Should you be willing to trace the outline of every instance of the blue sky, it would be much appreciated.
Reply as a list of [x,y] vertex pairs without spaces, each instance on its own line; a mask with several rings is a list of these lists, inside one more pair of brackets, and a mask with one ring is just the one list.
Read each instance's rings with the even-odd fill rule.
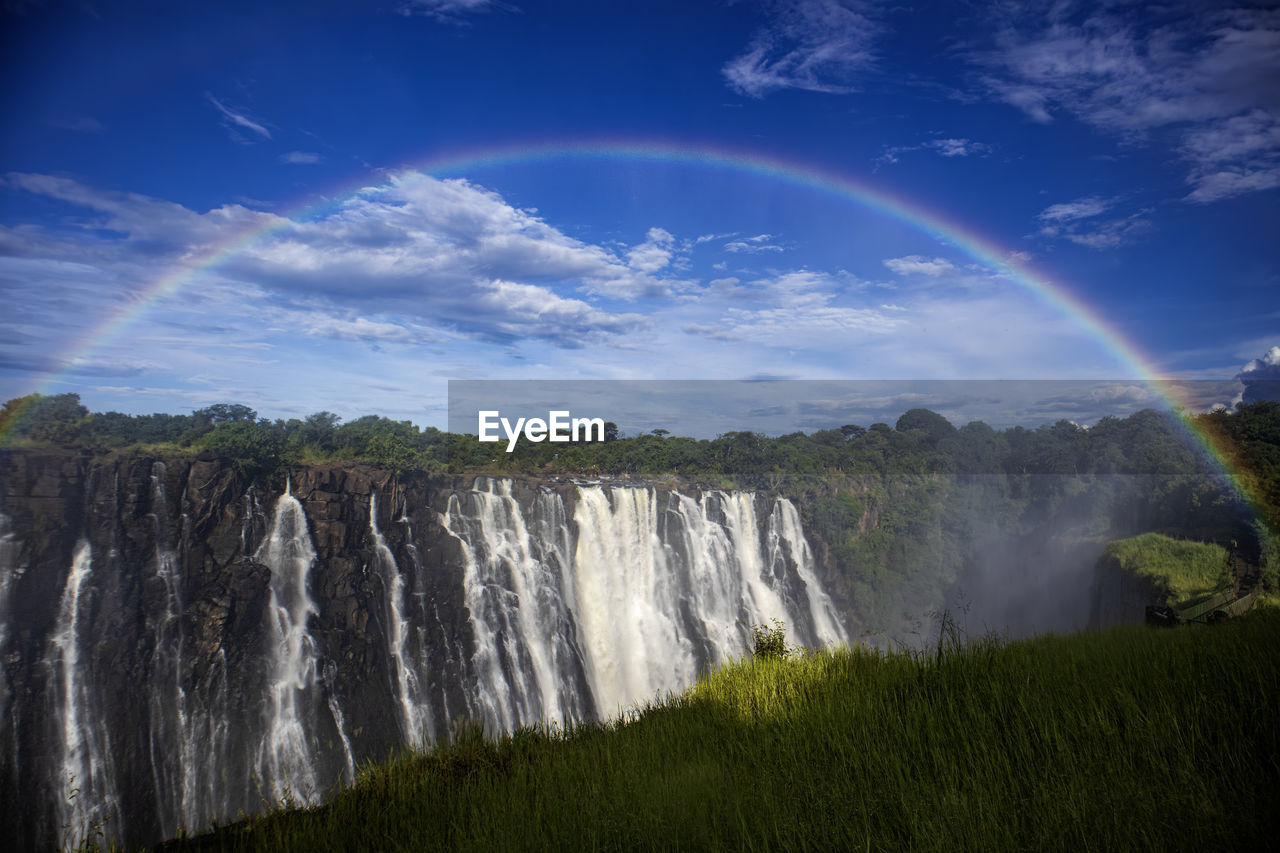
[[[1168,376],[1231,377],[1253,358],[1255,371],[1280,372],[1280,263],[1280,13],[1272,4],[1015,2],[899,4],[837,0],[778,2],[492,2],[481,0],[193,4],[8,1],[3,7],[0,187],[0,398],[75,390],[95,410],[182,412],[218,401],[244,402],[273,417],[375,412],[443,427],[447,379],[811,379],[1128,378],[1131,368],[1076,320],[965,247],[854,199],[729,165],[632,158],[618,144],[732,151],[838,175],[957,224],[1064,287]],[[537,150],[545,156],[469,160],[469,152]],[[545,155],[557,146],[601,146],[598,156]]]

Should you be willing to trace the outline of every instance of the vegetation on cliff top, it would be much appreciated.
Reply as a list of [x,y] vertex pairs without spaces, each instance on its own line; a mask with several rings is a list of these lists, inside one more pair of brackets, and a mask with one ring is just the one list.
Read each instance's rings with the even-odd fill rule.
[[[281,488],[290,465],[365,461],[403,478],[418,472],[498,475],[666,478],[692,485],[774,491],[795,499],[806,531],[827,550],[820,556],[833,595],[856,603],[868,630],[881,631],[903,614],[935,607],[967,577],[1031,566],[1051,538],[1054,553],[1150,530],[1174,531],[1183,538],[1259,543],[1267,588],[1280,587],[1280,559],[1264,525],[1251,526],[1252,514],[1171,416],[1147,409],[1125,418],[1105,418],[1087,430],[1065,420],[1039,428],[996,430],[978,421],[957,428],[938,414],[919,408],[904,413],[893,426],[882,423],[771,437],[736,431],[705,440],[655,433],[573,445],[522,442],[511,455],[494,444],[370,415],[345,423],[327,411],[299,419],[268,421],[247,406],[221,403],[186,415],[89,413],[74,394],[13,399],[0,412],[0,434],[30,446],[165,456],[200,453],[226,460],[246,479]],[[1217,432],[1249,475],[1254,494],[1262,495],[1274,530],[1280,524],[1280,403],[1259,403],[1194,418],[1197,427]]]
[[[372,415],[344,423],[334,413],[320,412],[301,419],[270,421],[243,404],[217,404],[185,415],[90,413],[75,394],[33,395],[8,401],[0,411],[0,433],[6,443],[51,444],[101,451],[147,446],[213,452],[251,474],[266,474],[288,464],[363,459],[399,474],[413,470],[516,474],[649,475],[678,474],[691,481],[727,478],[746,488],[768,488],[792,478],[855,475],[945,473],[974,474],[1104,474],[1190,473],[1204,470],[1203,456],[1167,416],[1149,408],[1123,419],[1108,417],[1087,429],[1065,420],[1033,430],[1017,427],[998,431],[979,421],[957,428],[938,414],[920,408],[905,412],[893,427],[887,424],[857,425],[772,437],[750,432],[728,432],[712,440],[672,436],[663,431],[621,438],[613,426],[605,443],[548,444],[523,442],[509,455],[502,446]],[[1198,430],[1215,434],[1234,459],[1238,472],[1253,479],[1280,504],[1280,402],[1260,402],[1189,418]]]
[[1227,590],[1233,582],[1226,548],[1217,544],[1174,539],[1154,532],[1108,543],[1102,558],[1137,576],[1148,579],[1164,592],[1165,599],[1159,603],[1179,607]]
[[1280,826],[1280,766],[1280,610],[1269,608],[1219,626],[1163,632],[1136,626],[1068,637],[1046,637],[1006,644],[984,638],[964,647],[944,640],[929,654],[881,654],[859,649],[791,658],[757,657],[715,671],[684,693],[611,725],[581,725],[567,732],[523,730],[491,741],[476,729],[463,729],[452,742],[359,769],[359,782],[313,810],[282,809],[165,848],[170,850],[611,849],[1103,850],[1258,849],[1271,845]]

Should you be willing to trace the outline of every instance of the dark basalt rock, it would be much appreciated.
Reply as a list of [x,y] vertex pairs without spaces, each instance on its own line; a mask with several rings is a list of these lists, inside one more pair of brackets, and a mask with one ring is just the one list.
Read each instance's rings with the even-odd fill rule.
[[[475,697],[467,695],[469,661],[476,642],[462,581],[466,561],[462,544],[439,523],[452,495],[466,494],[478,478],[416,475],[397,478],[365,464],[345,463],[300,467],[268,482],[251,482],[211,454],[165,458],[126,453],[90,456],[67,451],[8,451],[0,453],[0,512],[10,520],[13,566],[6,566],[9,604],[0,671],[0,803],[0,835],[19,850],[53,844],[72,781],[59,778],[63,723],[57,716],[60,680],[50,652],[76,548],[87,542],[93,557],[77,613],[81,680],[118,809],[112,835],[129,846],[160,841],[183,823],[172,794],[184,784],[179,757],[192,750],[217,763],[218,791],[196,791],[197,810],[227,819],[263,807],[256,774],[270,679],[272,572],[262,556],[279,496],[288,488],[304,509],[315,556],[307,586],[317,611],[307,623],[315,658],[315,707],[309,707],[317,778],[324,787],[344,776],[346,735],[354,759],[382,758],[402,743],[394,666],[388,651],[388,595],[370,525],[370,509],[376,499],[377,527],[403,578],[406,599],[416,603],[409,641],[431,662],[429,682],[420,686],[437,737],[448,723],[474,713]],[[559,496],[566,519],[574,517],[575,484],[515,478],[511,494],[522,507],[532,507],[540,493]],[[181,703],[194,741],[183,745],[166,722]],[[586,684],[580,661],[565,670],[575,683]],[[767,507],[757,498],[761,538],[768,521]],[[173,562],[169,581],[158,569],[162,555]],[[698,621],[686,605],[678,616],[688,626]]]

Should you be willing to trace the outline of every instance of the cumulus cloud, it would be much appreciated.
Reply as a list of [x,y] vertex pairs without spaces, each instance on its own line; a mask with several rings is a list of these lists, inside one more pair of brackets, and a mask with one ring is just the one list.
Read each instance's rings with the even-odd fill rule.
[[674,254],[675,237],[664,229],[655,227],[649,230],[646,236],[646,241],[630,249],[627,253],[627,261],[630,268],[643,273],[655,273],[670,265]]
[[994,47],[974,56],[984,71],[980,82],[990,94],[1024,111],[1033,121],[1049,123],[1059,116],[1072,116],[1134,144],[1143,144],[1156,132],[1169,134],[1187,166],[1188,201],[1204,203],[1280,186],[1280,11],[1271,8],[1224,9],[1208,4],[1146,10],[1138,4],[1105,4],[1095,7],[1039,0],[1004,5]]
[[839,303],[841,296],[847,293],[851,279],[847,274],[833,275],[819,271],[799,270],[753,281],[741,287],[735,278],[726,280],[738,302],[749,301],[757,303],[749,307],[729,306],[714,323],[687,323],[681,328],[685,333],[720,341],[743,341],[776,346],[790,346],[804,340],[806,347],[848,344],[867,335],[882,335],[895,329],[902,321],[874,308]]
[[[496,194],[462,180],[442,181],[412,172],[360,192],[326,217],[299,222],[233,205],[199,213],[170,202],[134,194],[101,191],[65,178],[25,174],[8,175],[9,184],[89,210],[93,214],[84,225],[119,235],[106,243],[26,229],[14,239],[36,256],[25,263],[66,264],[69,256],[90,250],[96,276],[110,270],[141,288],[158,275],[168,275],[164,261],[181,265],[238,235],[265,234],[219,266],[219,275],[290,303],[328,303],[330,318],[297,323],[310,334],[342,339],[408,343],[441,338],[429,329],[479,340],[537,338],[566,348],[645,327],[643,316],[606,310],[589,301],[596,295],[625,299],[668,295],[672,282],[650,274],[666,265],[646,251],[625,260],[604,248],[572,239],[529,212],[512,207]],[[676,242],[670,233],[654,228],[647,242],[657,249]],[[395,314],[399,325],[370,318]],[[127,303],[129,294],[113,288]]]
[[956,269],[952,263],[942,258],[935,258],[931,260],[919,255],[912,255],[904,257],[884,260],[883,264],[897,275],[924,275],[932,277],[937,277]]
[[1244,386],[1242,401],[1248,404],[1265,400],[1280,400],[1280,346],[1273,346],[1262,356],[1247,363],[1236,377]]
[[742,94],[758,98],[782,89],[798,89],[818,92],[841,93],[853,91],[853,81],[858,74],[874,64],[872,45],[881,28],[873,19],[871,5],[860,0],[776,0],[768,5],[769,23],[757,33],[745,52],[726,63],[721,70],[730,88]]

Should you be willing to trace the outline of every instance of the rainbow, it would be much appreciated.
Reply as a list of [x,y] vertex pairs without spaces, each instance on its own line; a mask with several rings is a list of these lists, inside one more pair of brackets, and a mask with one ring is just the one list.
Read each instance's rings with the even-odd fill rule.
[[[1190,408],[1185,400],[1178,397],[1159,370],[1143,353],[1095,310],[1015,254],[961,224],[918,203],[849,176],[817,166],[786,160],[769,154],[701,142],[677,143],[658,141],[551,141],[473,148],[451,153],[437,153],[385,173],[391,176],[418,173],[431,176],[464,173],[472,169],[578,159],[700,166],[731,170],[772,179],[853,202],[900,221],[958,249],[1019,286],[1091,335],[1122,368],[1144,383],[1171,408]],[[130,303],[68,349],[58,360],[67,367],[50,373],[33,390],[46,389],[92,351],[114,337],[159,302],[179,292],[195,275],[215,268],[253,244],[291,226],[297,220],[316,215],[335,204],[331,201],[316,205],[300,205],[284,215],[262,214],[258,223],[188,257],[152,282]],[[1225,448],[1214,438],[1185,420],[1187,433],[1241,494],[1257,508],[1258,498],[1243,486]],[[340,200],[359,194],[364,184],[349,184],[325,195]],[[10,439],[23,414],[17,411],[0,433],[0,448]]]

